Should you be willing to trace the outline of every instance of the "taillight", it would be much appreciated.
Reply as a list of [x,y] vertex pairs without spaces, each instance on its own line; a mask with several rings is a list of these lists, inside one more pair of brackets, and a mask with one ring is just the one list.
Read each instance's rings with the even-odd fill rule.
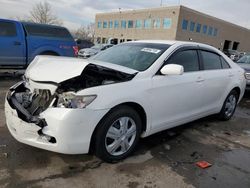
[[74,55],[77,56],[78,54],[78,50],[79,52],[78,46],[74,46],[72,47],[74,51]]

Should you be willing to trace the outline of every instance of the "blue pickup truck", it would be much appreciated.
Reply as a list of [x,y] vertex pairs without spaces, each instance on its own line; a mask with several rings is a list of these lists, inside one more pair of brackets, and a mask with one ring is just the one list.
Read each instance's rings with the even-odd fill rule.
[[78,48],[76,43],[71,35],[67,29],[63,27],[48,25],[32,23],[21,22],[10,20],[0,19],[0,69],[8,68],[9,69],[23,69],[27,67],[29,63],[33,60],[35,56],[40,55],[47,55],[66,56],[73,57],[77,56],[78,52]]

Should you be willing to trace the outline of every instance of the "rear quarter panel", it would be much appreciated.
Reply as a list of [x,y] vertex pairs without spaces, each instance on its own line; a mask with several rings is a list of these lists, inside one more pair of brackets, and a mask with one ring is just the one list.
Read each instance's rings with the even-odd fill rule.
[[63,39],[50,37],[31,36],[27,36],[28,54],[28,61],[29,63],[33,60],[35,56],[39,55],[45,52],[53,52],[58,55],[61,56],[73,57],[75,56],[74,53],[73,46],[76,46],[76,44],[74,40],[67,39]]

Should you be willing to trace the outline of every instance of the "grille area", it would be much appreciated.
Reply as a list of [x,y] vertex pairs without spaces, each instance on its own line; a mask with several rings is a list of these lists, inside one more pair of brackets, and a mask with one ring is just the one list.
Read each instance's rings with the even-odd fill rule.
[[38,115],[42,112],[48,108],[51,103],[53,99],[53,96],[52,96],[50,91],[48,90],[44,90],[38,89],[33,92],[32,94],[29,90],[24,91],[26,92],[15,93],[15,96],[17,100],[30,114],[34,116]]

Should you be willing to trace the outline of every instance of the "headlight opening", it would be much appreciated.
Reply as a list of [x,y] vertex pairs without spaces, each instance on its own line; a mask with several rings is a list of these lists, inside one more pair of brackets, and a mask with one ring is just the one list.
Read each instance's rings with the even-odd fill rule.
[[74,93],[70,92],[68,93],[63,93],[58,95],[58,98],[56,106],[60,108],[67,108],[80,109],[84,108],[94,101],[97,96],[98,95],[75,95]]

